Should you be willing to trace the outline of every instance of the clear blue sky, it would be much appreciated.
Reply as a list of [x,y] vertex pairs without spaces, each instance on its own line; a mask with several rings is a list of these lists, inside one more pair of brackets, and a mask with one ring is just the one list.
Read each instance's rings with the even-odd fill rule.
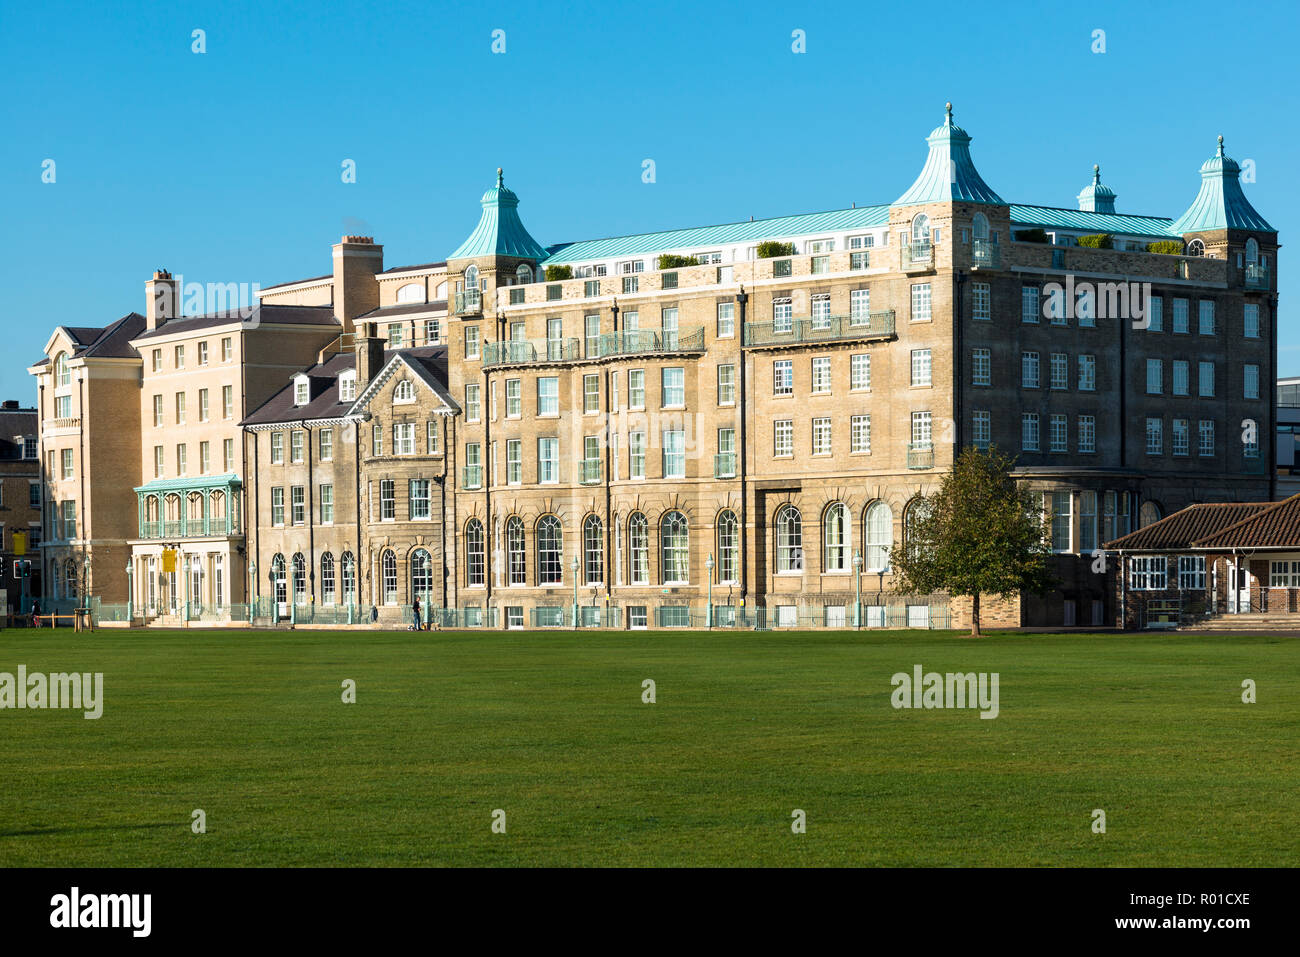
[[[183,273],[187,281],[272,283],[329,272],[329,247],[343,232],[374,234],[390,266],[443,259],[477,223],[479,197],[502,165],[529,230],[544,243],[886,202],[908,187],[925,159],[924,135],[941,122],[944,101],[951,99],[985,180],[1011,201],[1071,207],[1097,161],[1123,212],[1176,216],[1190,204],[1220,132],[1232,157],[1257,163],[1247,196],[1288,242],[1299,220],[1295,5],[1283,3],[916,3],[574,4],[214,3],[16,4],[0,7],[0,59],[6,70],[0,117],[0,252],[6,361],[0,364],[0,397],[35,401],[28,366],[58,324],[101,325],[145,305],[143,284],[157,266]],[[1280,373],[1300,374],[1300,334],[1288,320],[1300,280],[1282,253]],[[206,54],[191,53],[193,29],[206,30]],[[340,182],[344,159],[356,160],[357,183]],[[491,53],[491,32],[506,31],[506,54]],[[55,159],[57,182],[41,183],[42,161]],[[645,158],[657,162],[657,183],[640,181]],[[790,50],[795,29],[806,31],[806,54]],[[1106,53],[1091,52],[1097,29],[1105,31]]]

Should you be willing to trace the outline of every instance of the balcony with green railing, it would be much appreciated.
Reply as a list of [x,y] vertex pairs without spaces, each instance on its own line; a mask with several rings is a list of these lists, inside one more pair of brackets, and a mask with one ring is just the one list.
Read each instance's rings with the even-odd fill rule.
[[736,474],[736,459],[737,457],[735,452],[725,452],[715,454],[714,459],[714,476],[718,479],[723,479],[734,478]]
[[934,468],[934,452],[932,443],[926,442],[919,443],[909,443],[907,453],[907,468],[915,470]]
[[696,327],[690,329],[673,331],[649,330],[622,331],[604,334],[589,341],[586,358],[595,359],[617,356],[648,355],[662,353],[705,352],[704,328]]
[[580,465],[580,483],[586,485],[601,483],[602,475],[601,460],[598,458],[589,458],[581,460]]
[[754,348],[777,348],[803,344],[842,340],[887,339],[896,335],[894,310],[882,310],[859,316],[826,316],[807,318],[798,318],[777,322],[745,323],[744,346]]
[[484,368],[503,365],[541,364],[578,361],[581,357],[580,341],[576,338],[531,341],[525,340],[512,340],[486,343],[483,347],[481,362]]
[[1244,272],[1244,284],[1247,289],[1270,289],[1271,280],[1270,271],[1267,265],[1257,264],[1246,264]]
[[482,314],[482,291],[475,289],[455,292],[454,303],[454,314],[459,315],[471,315]]
[[465,489],[478,489],[482,487],[483,471],[483,465],[467,465],[462,467],[462,478],[461,487]]
[[999,244],[991,242],[987,239],[975,238],[971,244],[971,269],[996,269],[1000,267],[1001,253]]

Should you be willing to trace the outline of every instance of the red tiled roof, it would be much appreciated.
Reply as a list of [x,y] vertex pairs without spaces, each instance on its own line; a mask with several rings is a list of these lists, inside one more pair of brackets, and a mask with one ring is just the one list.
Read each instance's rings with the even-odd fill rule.
[[1259,503],[1216,503],[1191,505],[1160,520],[1112,541],[1105,543],[1104,547],[1111,550],[1178,550],[1200,546],[1200,540],[1232,527],[1282,503],[1263,502]]
[[1229,526],[1224,527],[1198,538],[1193,544],[1196,548],[1300,548],[1300,493],[1278,503],[1272,503],[1268,507]]

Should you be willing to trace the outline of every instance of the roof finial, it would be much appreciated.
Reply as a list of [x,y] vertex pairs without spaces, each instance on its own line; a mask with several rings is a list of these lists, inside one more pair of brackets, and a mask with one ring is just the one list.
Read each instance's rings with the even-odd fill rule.
[[1224,156],[1224,137],[1220,134],[1218,137],[1218,149],[1217,154],[1220,158]]
[[1094,164],[1094,184],[1100,184],[1099,164]]
[[952,103],[950,101],[945,104],[946,114],[946,125],[952,125],[953,117]]
[[500,167],[498,167],[497,172],[497,187],[499,188],[503,186],[503,169]]

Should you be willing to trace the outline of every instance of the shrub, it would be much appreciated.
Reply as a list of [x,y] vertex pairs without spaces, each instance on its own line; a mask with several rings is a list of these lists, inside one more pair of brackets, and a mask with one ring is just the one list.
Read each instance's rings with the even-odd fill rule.
[[658,266],[659,270],[673,269],[690,266],[699,265],[699,260],[694,257],[683,256],[668,254],[662,254],[658,260]]
[[789,256],[794,255],[795,251],[793,243],[775,241],[765,241],[758,244],[756,252],[757,258],[771,258]]
[[1050,241],[1044,229],[1039,228],[1018,231],[1014,235],[1014,240],[1021,242],[1026,242],[1048,244]]
[[547,266],[545,276],[547,281],[552,281],[567,280],[572,278],[572,267],[569,265],[554,265]]
[[1113,249],[1113,238],[1112,234],[1102,233],[1080,236],[1077,240],[1077,245],[1084,248]]
[[1146,248],[1148,252],[1169,255],[1182,255],[1184,247],[1182,241],[1168,240],[1149,243]]

